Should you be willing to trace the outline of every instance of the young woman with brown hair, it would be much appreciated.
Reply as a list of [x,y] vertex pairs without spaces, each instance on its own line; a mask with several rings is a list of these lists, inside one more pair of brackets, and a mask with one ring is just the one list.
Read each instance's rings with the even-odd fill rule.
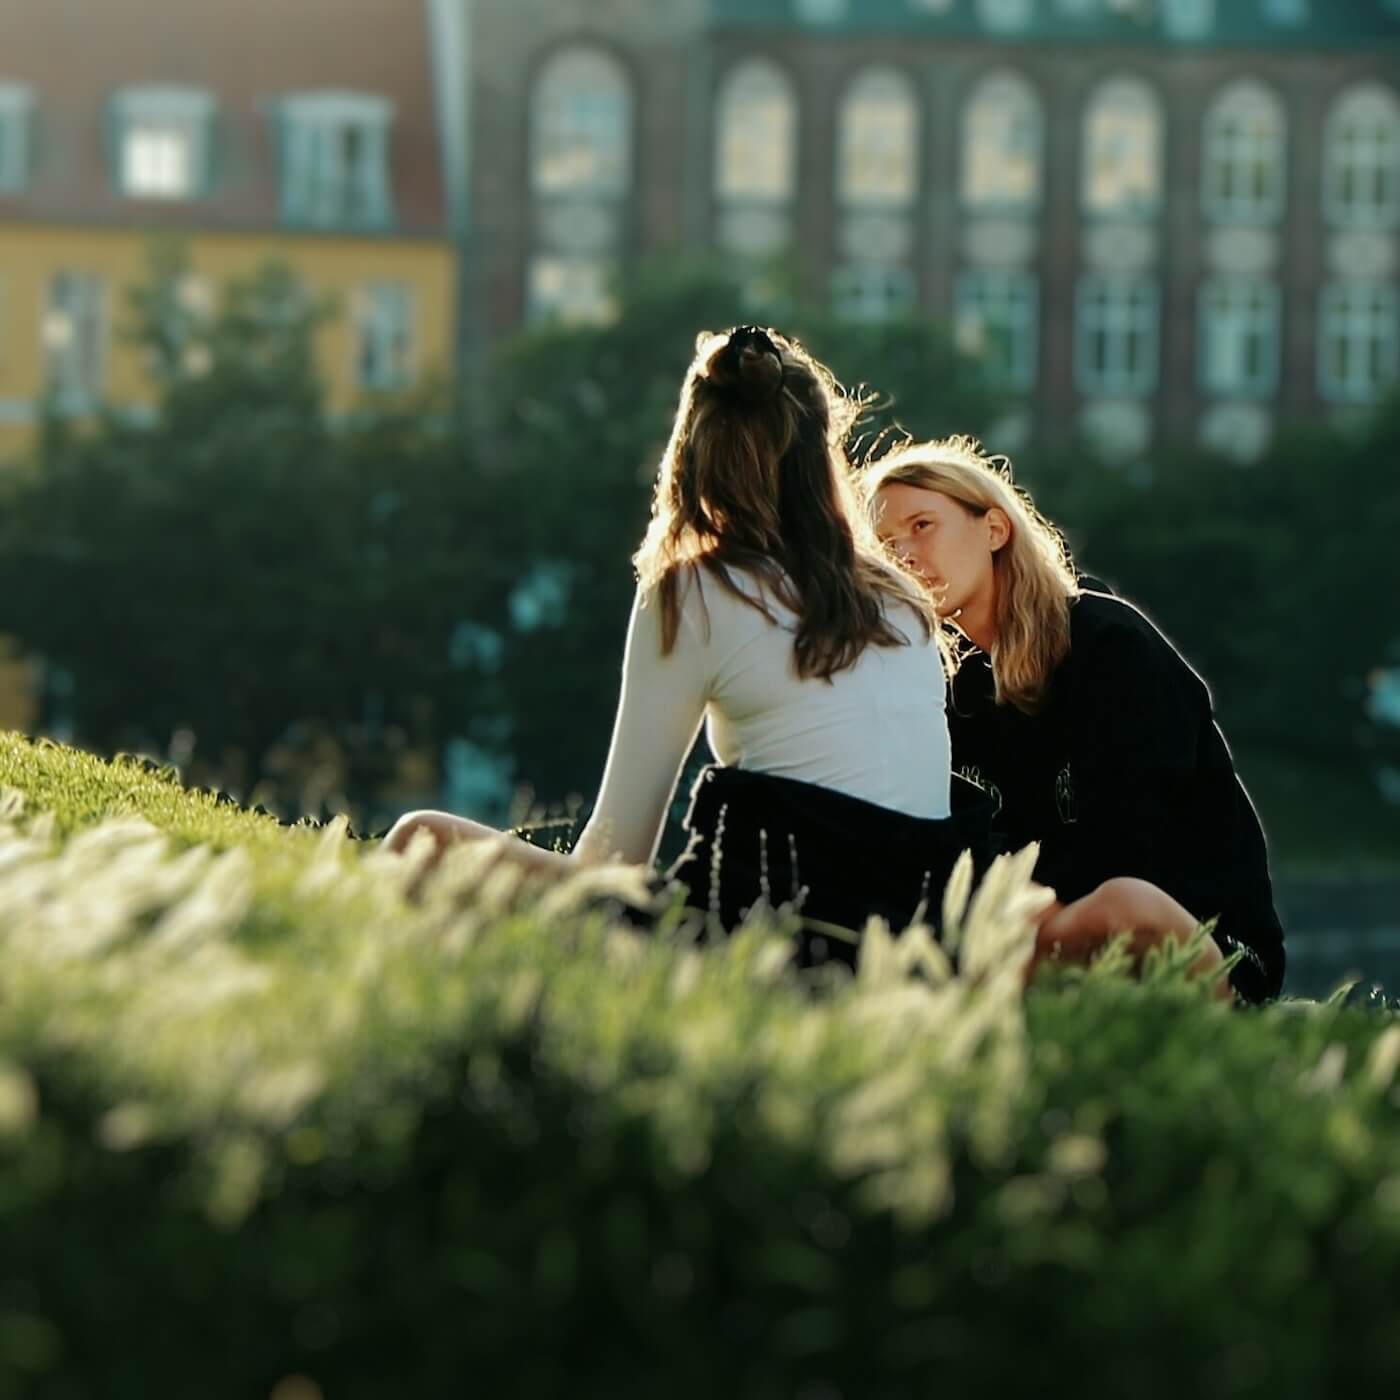
[[[566,856],[510,840],[502,849],[512,860],[561,873],[610,858],[651,866],[679,775],[703,719],[718,763],[700,774],[686,820],[690,846],[668,875],[685,889],[687,903],[731,927],[758,903],[794,905],[806,923],[801,939],[802,961],[853,960],[851,945],[825,938],[823,925],[858,931],[873,913],[901,929],[940,893],[960,852],[971,848],[979,866],[989,858],[989,803],[954,812],[945,709],[944,640],[933,601],[920,583],[888,558],[860,501],[844,445],[863,404],[843,394],[830,373],[795,342],[754,326],[699,338],[655,491],[650,526],[634,560],[639,581],[628,630],[618,711],[598,801],[573,851]],[[1045,955],[1055,941],[1069,947],[1107,922],[1136,927],[1147,942],[1195,928],[1187,911],[1141,882],[1121,881],[1055,913],[1042,927]],[[385,839],[396,850],[425,828],[444,843],[502,836],[492,828],[439,812],[402,817]]]
[[899,447],[866,470],[861,485],[881,536],[931,588],[941,615],[976,648],[960,664],[947,694],[954,771],[982,785],[995,801],[997,829],[1014,848],[1036,840],[1042,845],[1035,876],[1072,901],[1111,875],[1140,877],[1166,892],[1202,920],[1216,918],[1214,938],[1224,954],[1243,951],[1230,977],[1241,997],[1255,1003],[1278,995],[1284,972],[1283,932],[1274,908],[1264,835],[1215,719],[1207,686],[1147,617],[1127,601],[1082,585],[1059,533],[1012,482],[1005,460],[989,458],[970,438],[954,438]]

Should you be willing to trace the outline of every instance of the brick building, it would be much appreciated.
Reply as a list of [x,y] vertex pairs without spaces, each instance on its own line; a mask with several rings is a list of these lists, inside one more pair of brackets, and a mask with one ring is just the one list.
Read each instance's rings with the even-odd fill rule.
[[1163,433],[1196,435],[1246,458],[1260,453],[1281,417],[1355,414],[1400,378],[1400,3],[1389,0],[650,0],[445,0],[463,34],[460,146],[464,346],[471,355],[530,317],[605,318],[610,269],[645,250],[718,248],[739,261],[789,263],[806,295],[830,299],[849,316],[874,319],[913,312],[950,323],[1016,405],[1000,445],[1074,425],[1115,453],[1136,455]]

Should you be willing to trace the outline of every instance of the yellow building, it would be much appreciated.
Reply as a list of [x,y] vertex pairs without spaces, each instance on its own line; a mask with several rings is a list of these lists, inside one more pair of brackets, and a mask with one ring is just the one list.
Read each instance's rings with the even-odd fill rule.
[[216,0],[194,7],[171,0],[106,0],[100,7],[35,6],[0,9],[0,462],[22,453],[44,409],[80,417],[101,403],[137,410],[152,398],[138,351],[124,341],[130,287],[149,278],[152,238],[174,236],[185,245],[191,271],[183,289],[193,307],[214,307],[222,287],[274,260],[287,266],[309,294],[332,297],[342,313],[320,331],[317,352],[332,411],[345,411],[365,394],[403,389],[453,365],[456,315],[456,256],[446,214],[429,8],[382,0],[301,0],[293,7],[267,0]]

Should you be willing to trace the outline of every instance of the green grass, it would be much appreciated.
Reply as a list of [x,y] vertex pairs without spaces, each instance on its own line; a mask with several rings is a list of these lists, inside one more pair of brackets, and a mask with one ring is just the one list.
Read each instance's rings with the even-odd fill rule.
[[931,943],[870,933],[856,979],[814,986],[789,969],[783,931],[759,924],[702,953],[666,925],[652,938],[613,925],[584,885],[541,892],[456,850],[419,903],[405,897],[415,864],[341,833],[280,827],[139,767],[0,735],[0,1396],[265,1396],[291,1377],[307,1397],[408,1395],[841,1397],[1016,1392],[1068,1376],[1081,1395],[1314,1396],[1400,1383],[1393,1282],[1400,1273],[1400,1024],[1338,1001],[1231,1011],[1183,976],[1188,950],[1131,981],[1112,960],[1017,990],[1029,900],[1024,860],[1005,864],[961,915],[962,973],[953,976]]

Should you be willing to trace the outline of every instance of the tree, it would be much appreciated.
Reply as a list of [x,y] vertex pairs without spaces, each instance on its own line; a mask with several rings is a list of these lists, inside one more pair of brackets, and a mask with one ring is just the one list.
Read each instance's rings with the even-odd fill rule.
[[314,369],[313,337],[335,308],[307,303],[290,272],[273,266],[228,287],[217,311],[202,313],[182,294],[187,270],[181,251],[160,249],[149,281],[134,293],[129,335],[144,351],[157,399],[148,421],[106,413],[85,430],[50,419],[31,468],[8,480],[0,528],[0,626],[73,678],[73,723],[79,740],[101,750],[134,748],[165,755],[174,745],[195,776],[248,793],[259,788],[294,808],[310,752],[320,752],[327,799],[366,802],[392,775],[398,752],[420,745],[431,757],[489,679],[451,646],[460,623],[501,609],[492,488],[442,424],[449,417],[440,386],[332,426]]

